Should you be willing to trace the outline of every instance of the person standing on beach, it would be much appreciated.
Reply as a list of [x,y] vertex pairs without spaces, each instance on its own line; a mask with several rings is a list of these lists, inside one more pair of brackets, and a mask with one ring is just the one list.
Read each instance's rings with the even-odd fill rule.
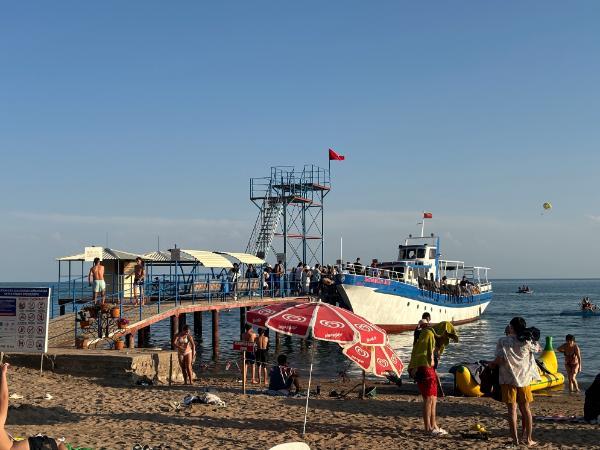
[[439,382],[435,368],[435,357],[436,351],[441,355],[451,339],[457,343],[458,337],[453,325],[449,322],[441,322],[435,326],[422,329],[417,340],[414,345],[412,351],[409,366],[409,374],[417,383],[420,392],[423,398],[423,418],[425,431],[430,433],[434,436],[442,436],[448,434],[447,431],[438,426],[436,420],[436,415],[437,399]]
[[89,286],[93,286],[93,293],[92,300],[95,304],[99,292],[101,295],[101,304],[105,304],[105,298],[106,284],[104,278],[104,267],[101,263],[100,258],[96,257],[93,262],[93,266],[89,269],[88,278]]
[[529,404],[533,401],[530,385],[532,381],[540,379],[535,358],[535,352],[539,350],[539,346],[532,337],[526,326],[526,320],[520,317],[514,317],[509,324],[509,335],[499,339],[496,350],[496,359],[492,362],[499,366],[499,382],[501,386],[502,400],[507,405],[510,434],[515,448],[520,443],[517,426],[517,405],[521,413],[522,421],[522,443],[528,446],[533,446],[537,443],[532,439],[533,421]]
[[565,367],[567,372],[569,383],[569,392],[580,392],[580,390],[576,378],[577,374],[581,372],[582,368],[581,360],[581,353],[579,348],[575,341],[575,337],[571,334],[566,335],[566,342],[556,349],[565,355]]
[[[251,381],[254,385],[257,383],[256,378],[256,357],[255,352],[245,352],[247,365],[251,370]],[[252,330],[252,325],[246,323],[245,327],[245,331],[242,336],[242,341],[246,342],[250,342],[256,344],[257,334]]]
[[[144,303],[144,288],[145,272],[145,268],[144,263],[141,257],[136,257],[136,264],[134,268],[134,280],[133,284],[134,298],[134,304],[137,305],[139,301],[139,303],[143,305]],[[140,293],[139,300],[138,299],[138,288]]]
[[184,380],[184,384],[193,384],[193,371],[192,366],[196,356],[196,349],[194,340],[190,332],[190,327],[186,324],[179,333],[174,336],[173,343],[173,347],[177,350],[179,363],[181,368]]
[[264,383],[265,386],[268,386],[267,369],[267,362],[268,350],[269,338],[266,336],[264,328],[258,328],[258,336],[256,340],[256,346],[257,346],[255,354],[256,358],[256,363],[258,367],[258,384]]

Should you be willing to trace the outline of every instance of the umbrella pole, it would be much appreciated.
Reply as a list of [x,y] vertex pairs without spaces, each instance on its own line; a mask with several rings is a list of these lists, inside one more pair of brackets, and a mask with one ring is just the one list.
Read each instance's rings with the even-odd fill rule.
[[313,365],[315,348],[316,346],[316,342],[317,341],[313,340],[311,348],[311,359],[309,375],[307,394],[306,398],[305,413],[302,435],[303,438],[305,436],[306,428],[307,421],[308,407],[310,392],[312,376]]
[[366,384],[366,374],[365,370],[362,370],[362,389],[361,398],[363,399],[365,398]]

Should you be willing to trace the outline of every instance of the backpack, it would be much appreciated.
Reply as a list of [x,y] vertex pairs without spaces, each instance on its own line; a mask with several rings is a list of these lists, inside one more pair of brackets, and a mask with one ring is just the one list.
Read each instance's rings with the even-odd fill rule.
[[487,364],[480,374],[481,383],[480,384],[480,389],[484,396],[490,397],[498,401],[502,401],[501,389],[499,381],[499,367],[491,367],[491,365]]

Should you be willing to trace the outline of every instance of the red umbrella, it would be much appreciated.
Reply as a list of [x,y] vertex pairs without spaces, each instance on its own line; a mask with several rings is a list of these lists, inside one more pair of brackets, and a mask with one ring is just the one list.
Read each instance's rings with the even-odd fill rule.
[[385,331],[361,317],[345,309],[320,302],[312,302],[308,303],[288,303],[277,305],[271,305],[246,312],[246,321],[259,326],[265,326],[277,332],[307,338],[311,334],[316,339],[335,342],[345,345],[357,343],[375,346],[381,346],[387,344],[387,335]]
[[[277,332],[289,335],[296,335],[306,339],[311,334],[316,339],[334,342],[344,345],[359,343],[371,346],[382,346],[388,343],[387,335],[385,331],[361,317],[345,309],[320,302],[311,302],[307,303],[292,303],[271,305],[246,312],[246,321],[259,326],[265,326]],[[311,359],[303,429],[302,435],[305,435],[306,426],[315,347],[313,344],[311,354]]]
[[390,345],[380,346],[367,346],[357,343],[349,346],[343,347],[343,354],[360,366],[364,371],[371,372],[377,376],[384,377],[389,373],[395,373],[398,377],[401,376],[404,366],[400,359]]

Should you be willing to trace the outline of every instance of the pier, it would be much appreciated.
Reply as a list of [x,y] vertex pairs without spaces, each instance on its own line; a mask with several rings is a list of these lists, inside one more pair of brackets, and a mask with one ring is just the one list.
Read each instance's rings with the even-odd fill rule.
[[[54,297],[52,315],[49,328],[49,347],[55,349],[65,348],[102,349],[117,347],[117,342],[124,341],[126,348],[143,347],[150,337],[152,324],[169,320],[171,338],[180,331],[190,315],[193,319],[193,330],[201,335],[206,313],[210,311],[211,338],[213,358],[217,360],[219,345],[219,312],[225,310],[238,309],[240,314],[240,336],[244,330],[246,309],[288,301],[309,301],[308,297],[295,295],[299,290],[286,276],[262,284],[264,260],[252,255],[243,253],[227,253],[173,249],[169,251],[147,253],[143,255],[101,247],[102,263],[105,267],[106,301],[102,306],[100,295],[93,303],[91,289],[87,285],[85,253],[59,258],[59,281]],[[144,283],[134,284],[134,264],[140,258],[146,262]],[[73,264],[82,271],[74,277]],[[62,276],[64,264],[68,265],[67,276]]]

